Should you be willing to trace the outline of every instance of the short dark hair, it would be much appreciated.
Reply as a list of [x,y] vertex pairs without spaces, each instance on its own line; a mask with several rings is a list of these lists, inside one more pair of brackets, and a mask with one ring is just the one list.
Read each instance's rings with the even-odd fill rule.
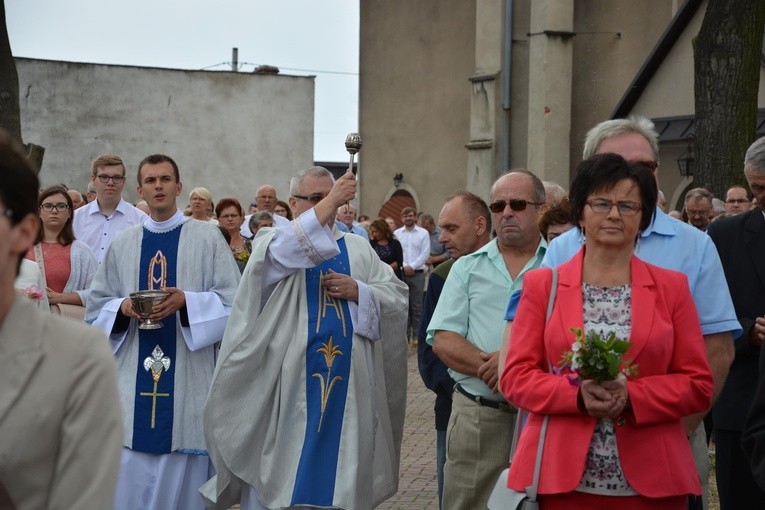
[[141,186],[141,170],[144,165],[149,164],[156,165],[165,162],[170,163],[174,171],[176,182],[180,182],[179,168],[174,160],[170,157],[166,155],[160,154],[155,154],[148,156],[141,161],[138,166],[138,171],[137,175],[138,185]]
[[16,225],[29,214],[36,215],[38,198],[39,181],[30,162],[23,153],[23,149],[5,132],[0,129],[0,176],[0,199],[5,207],[11,211],[10,220],[12,225]]
[[416,214],[416,210],[412,207],[406,206],[408,207],[403,208],[401,212],[401,216],[403,216],[409,214]]
[[[15,226],[30,214],[37,216],[39,181],[30,162],[24,154],[22,148],[4,131],[0,128],[0,190],[0,200],[5,208],[9,211],[8,215],[11,225]],[[25,253],[20,253],[17,263],[17,273],[23,257]]]
[[543,213],[538,222],[540,231],[544,239],[547,239],[548,230],[551,225],[564,225],[570,223],[575,226],[576,226],[577,221],[572,212],[571,206],[568,200],[564,197],[562,200],[555,202]]
[[492,220],[491,213],[485,201],[475,194],[467,191],[461,191],[446,198],[445,203],[457,198],[461,198],[465,207],[469,212],[472,220],[482,216],[486,221],[487,228],[491,229]]
[[291,221],[293,220],[293,216],[291,208],[287,202],[281,200],[277,200],[277,206],[281,206],[285,209],[287,214],[286,218]]
[[574,180],[571,185],[569,199],[575,220],[579,223],[583,216],[583,210],[589,195],[597,191],[612,189],[620,180],[629,179],[637,184],[641,199],[642,216],[640,227],[641,231],[645,230],[652,222],[655,216],[658,193],[655,177],[651,171],[639,164],[629,162],[617,154],[609,153],[595,155],[583,161],[576,167]]
[[[58,235],[57,242],[63,246],[67,246],[73,243],[75,236],[73,230],[73,221],[74,213],[73,202],[65,187],[61,185],[54,185],[44,189],[39,195],[38,204],[38,211],[45,199],[52,196],[59,194],[63,195],[69,208],[69,217]],[[43,222],[40,220],[36,244],[42,242],[44,237],[44,229]]]
[[389,241],[393,239],[393,234],[390,227],[384,219],[379,218],[372,221],[370,225],[370,230],[373,228],[383,234],[384,238]]
[[234,207],[238,211],[240,216],[243,216],[243,210],[241,205],[239,201],[235,198],[221,198],[215,208],[216,217],[221,215],[219,214],[225,209],[230,207]]

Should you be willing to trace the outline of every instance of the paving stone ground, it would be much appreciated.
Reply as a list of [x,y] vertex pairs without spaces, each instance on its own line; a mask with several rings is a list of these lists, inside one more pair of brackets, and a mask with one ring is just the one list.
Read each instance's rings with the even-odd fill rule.
[[[407,403],[401,457],[399,489],[396,495],[379,506],[378,510],[438,510],[437,483],[435,468],[436,440],[434,425],[433,407],[435,396],[423,384],[417,368],[417,347],[409,349],[408,364],[408,380]],[[711,499],[710,510],[719,509],[714,478],[714,457],[712,457],[712,468],[710,473]],[[239,509],[238,504],[231,509]]]
[[[425,387],[418,372],[416,347],[410,348],[408,359],[408,380],[407,405],[401,456],[399,488],[398,493],[378,507],[379,510],[438,510],[437,482],[435,462],[436,454],[436,439],[433,407],[435,395]],[[234,505],[231,510],[238,510],[240,505]]]
[[400,466],[399,489],[396,495],[378,507],[382,510],[438,510],[437,482],[435,462],[436,454],[436,436],[434,426],[434,413],[433,408],[435,395],[424,386],[417,367],[417,352],[416,347],[410,348],[408,360],[408,380],[407,403]]

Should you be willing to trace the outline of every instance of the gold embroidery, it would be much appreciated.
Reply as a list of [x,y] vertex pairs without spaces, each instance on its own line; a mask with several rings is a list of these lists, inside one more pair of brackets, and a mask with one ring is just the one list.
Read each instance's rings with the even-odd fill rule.
[[[168,265],[166,256],[159,249],[151,260],[148,269],[148,290],[159,289],[166,287]],[[155,277],[154,273],[158,265],[160,272],[160,277]]]
[[170,358],[166,356],[158,345],[154,348],[151,356],[144,359],[144,369],[151,374],[154,383],[153,392],[140,392],[139,396],[148,396],[152,397],[151,429],[155,429],[155,421],[157,397],[169,397],[170,393],[157,393],[157,387],[162,373],[170,368],[171,362]]
[[338,346],[333,344],[333,339],[331,336],[328,343],[322,345],[316,352],[323,353],[328,370],[326,382],[322,374],[316,373],[312,374],[313,377],[319,378],[321,386],[321,413],[319,425],[317,431],[320,432],[323,420],[323,417],[328,400],[333,387],[338,380],[342,380],[342,376],[336,376],[330,380],[331,370],[335,357],[343,355]]
[[336,314],[342,325],[343,337],[347,337],[346,323],[342,304],[339,299],[329,296],[325,287],[321,283],[324,275],[323,271],[320,271],[319,278],[319,308],[316,329],[316,333],[318,333],[320,329],[321,319],[326,316],[327,310],[329,307],[334,308]]

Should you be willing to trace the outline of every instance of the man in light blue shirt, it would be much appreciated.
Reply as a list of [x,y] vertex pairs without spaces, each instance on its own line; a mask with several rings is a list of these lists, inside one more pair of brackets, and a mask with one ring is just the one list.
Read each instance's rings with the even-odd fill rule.
[[449,373],[456,382],[451,414],[447,431],[447,449],[444,476],[443,502],[445,508],[485,508],[492,489],[499,475],[508,463],[516,413],[498,391],[498,357],[505,324],[504,317],[507,303],[512,292],[521,287],[524,273],[540,265],[547,245],[540,235],[537,223],[541,206],[545,204],[545,189],[540,179],[528,171],[520,170],[503,175],[492,186],[491,197],[492,223],[498,237],[475,252],[460,258],[452,267],[428,328],[427,342],[433,345],[433,350],[449,368]]
[[[649,263],[682,272],[686,275],[698,314],[714,381],[714,399],[720,393],[735,352],[732,340],[743,332],[737,320],[719,256],[711,240],[704,232],[670,217],[657,207],[655,220],[640,236],[634,255]],[[590,130],[586,137],[583,158],[600,153],[617,153],[629,161],[642,164],[656,173],[658,166],[658,136],[651,121],[641,117],[604,121]],[[705,509],[707,505],[708,456],[702,414],[684,418],[684,424],[689,437],[704,491]],[[554,239],[541,264],[546,267],[557,266],[567,261],[581,249],[583,236],[580,228],[575,228]]]
[[349,232],[360,236],[368,240],[369,240],[368,232],[362,227],[355,224],[354,221],[356,218],[356,210],[354,206],[350,204],[345,204],[337,209],[337,214],[335,224],[338,229],[344,232]]

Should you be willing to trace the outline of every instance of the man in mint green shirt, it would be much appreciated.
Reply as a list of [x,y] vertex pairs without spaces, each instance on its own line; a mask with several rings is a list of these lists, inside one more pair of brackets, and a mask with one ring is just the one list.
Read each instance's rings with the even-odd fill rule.
[[501,471],[507,467],[516,413],[498,391],[498,359],[505,323],[504,319],[510,294],[521,287],[524,272],[539,267],[546,250],[546,243],[540,236],[537,220],[545,201],[545,189],[540,179],[527,170],[517,170],[502,176],[492,186],[490,207],[496,238],[474,253],[462,257],[453,265],[428,328],[427,342],[433,345],[433,350],[449,368],[449,373],[456,382],[451,415],[447,432],[447,459],[444,471],[443,507],[447,509],[485,508],[492,489]]

